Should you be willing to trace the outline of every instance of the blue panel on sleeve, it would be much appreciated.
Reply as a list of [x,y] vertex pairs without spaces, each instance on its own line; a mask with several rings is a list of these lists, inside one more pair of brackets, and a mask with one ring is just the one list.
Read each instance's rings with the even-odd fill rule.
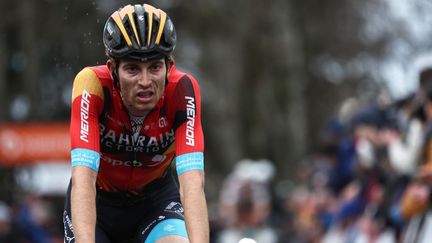
[[184,238],[188,238],[185,222],[183,220],[179,219],[166,219],[157,224],[152,230],[148,236],[144,243],[153,243],[157,241],[159,239],[165,236],[172,235],[176,235],[184,237]]
[[185,172],[192,170],[204,170],[204,156],[202,152],[192,152],[194,153],[189,153],[181,155],[176,157],[176,166],[177,174],[179,175]]
[[80,165],[88,167],[92,169],[97,172],[99,168],[100,158],[100,154],[95,151],[87,149],[78,148],[71,150],[71,159],[72,167],[76,166],[80,166]]

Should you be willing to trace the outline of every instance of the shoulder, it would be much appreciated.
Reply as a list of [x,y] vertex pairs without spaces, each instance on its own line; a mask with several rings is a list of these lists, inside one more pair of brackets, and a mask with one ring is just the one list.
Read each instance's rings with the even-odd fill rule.
[[109,69],[105,66],[91,66],[83,68],[80,72],[79,71],[75,78],[75,81],[90,80],[97,80],[101,79],[110,78],[110,76]]
[[80,95],[85,91],[91,94],[93,94],[98,96],[103,97],[102,78],[103,80],[107,74],[109,76],[109,72],[106,74],[106,70],[104,70],[103,66],[98,66],[94,67],[86,67],[81,70],[75,77],[73,87],[73,98],[74,98]]
[[192,74],[185,72],[180,71],[174,64],[170,69],[168,77],[168,80],[174,82],[178,82],[183,80],[184,79],[189,79],[193,81],[194,82],[196,82],[196,80],[194,76]]
[[107,79],[111,80],[111,75],[109,70],[107,66],[105,65],[99,65],[101,66],[97,66],[87,67],[87,68],[92,70],[100,79]]
[[168,81],[174,83],[188,82],[192,82],[198,84],[197,80],[196,79],[192,74],[185,72],[180,71],[174,64],[170,69],[169,75],[168,77]]

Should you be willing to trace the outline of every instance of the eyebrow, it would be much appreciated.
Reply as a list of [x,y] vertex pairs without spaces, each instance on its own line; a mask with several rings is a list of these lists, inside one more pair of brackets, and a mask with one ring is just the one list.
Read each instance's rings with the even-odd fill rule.
[[121,67],[121,68],[136,67],[138,66],[138,64],[133,62],[125,62]]
[[164,63],[162,59],[158,60],[149,61],[150,64],[160,64],[158,63],[163,64]]
[[[123,66],[135,65],[139,65],[140,63],[139,61],[135,61],[131,60],[132,61],[125,61],[123,62]],[[147,62],[151,65],[154,64],[164,64],[164,63],[163,59],[159,59],[157,60],[151,60]]]

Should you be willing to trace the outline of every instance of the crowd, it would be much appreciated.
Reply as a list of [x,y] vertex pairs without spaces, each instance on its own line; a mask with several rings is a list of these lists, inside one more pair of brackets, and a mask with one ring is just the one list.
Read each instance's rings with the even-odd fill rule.
[[[432,239],[432,214],[429,209],[431,192],[432,176],[432,69],[425,69],[420,73],[417,92],[397,100],[392,100],[389,96],[380,95],[375,99],[364,100],[353,98],[347,99],[322,131],[319,150],[314,153],[299,166],[294,186],[287,189],[290,195],[281,198],[272,188],[271,183],[273,174],[264,169],[261,161],[249,162],[241,161],[226,179],[220,193],[219,214],[213,222],[213,241],[219,243],[256,242],[305,243],[427,243]],[[256,173],[250,171],[255,165]]]
[[61,216],[61,212],[56,205],[57,201],[62,200],[39,195],[35,195],[30,193],[25,193],[22,199],[12,203],[8,203],[0,201],[0,243],[59,243],[63,242],[63,234]]
[[[373,101],[363,102],[351,99],[344,103],[338,115],[323,132],[322,149],[311,161],[308,177],[302,181],[303,187],[296,190],[291,198],[299,208],[308,203],[313,205],[306,210],[296,210],[294,218],[301,222],[294,222],[294,227],[300,227],[296,231],[302,239],[298,242],[351,242],[356,243],[369,242],[384,243],[401,242],[412,243],[430,240],[431,223],[428,214],[432,168],[431,132],[432,124],[432,70],[426,69],[421,72],[417,92],[407,97],[394,101],[382,96]],[[302,195],[300,200],[296,201],[296,194]]]

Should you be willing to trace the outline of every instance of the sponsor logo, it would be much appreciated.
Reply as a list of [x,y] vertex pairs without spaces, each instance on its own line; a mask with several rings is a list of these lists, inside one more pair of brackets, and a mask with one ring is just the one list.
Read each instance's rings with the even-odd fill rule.
[[183,217],[184,211],[184,210],[181,204],[177,202],[171,202],[164,210],[165,212],[169,212],[177,214]]
[[194,127],[195,109],[195,101],[194,97],[186,96],[185,99],[187,100],[186,109],[187,122],[186,127],[186,144],[190,146],[194,146],[195,145],[194,132]]
[[159,216],[158,217],[158,218],[152,221],[141,233],[143,235],[145,235],[146,231],[150,230],[149,229],[152,225],[165,219],[165,216],[161,215]]
[[164,226],[163,230],[167,232],[171,232],[175,230],[175,226],[170,224],[169,224],[165,226]]
[[151,226],[157,222],[158,222],[158,220],[154,220],[140,233],[143,235],[145,235],[148,230],[149,230]]
[[82,97],[81,95],[80,112],[81,123],[80,138],[81,140],[88,143],[89,125],[88,119],[89,117],[90,100],[91,96],[89,92],[87,90],[83,90]]
[[175,139],[175,134],[174,129],[161,133],[155,136],[146,136],[140,133],[136,138],[135,143],[136,144],[132,143],[133,139],[133,135],[126,133],[118,132],[112,129],[107,129],[103,124],[99,124],[100,130],[101,145],[107,148],[112,149],[119,151],[133,152],[152,153],[161,153],[173,143]]
[[162,128],[166,127],[168,124],[167,118],[165,117],[161,117],[158,122],[159,127]]
[[164,155],[156,155],[155,158],[156,156],[159,160],[152,159],[152,163],[147,162],[145,163],[138,161],[127,161],[116,159],[115,159],[105,156],[102,157],[102,161],[103,161],[111,165],[112,166],[116,166],[143,167],[153,167],[158,165],[165,161],[165,159],[168,157]]
[[64,211],[63,215],[64,233],[65,238],[65,242],[70,243],[70,242],[74,242],[73,229],[72,223],[68,214],[67,215],[67,211]]
[[165,160],[166,159],[166,155],[160,154],[156,155],[152,158],[153,163],[154,162],[161,162]]

